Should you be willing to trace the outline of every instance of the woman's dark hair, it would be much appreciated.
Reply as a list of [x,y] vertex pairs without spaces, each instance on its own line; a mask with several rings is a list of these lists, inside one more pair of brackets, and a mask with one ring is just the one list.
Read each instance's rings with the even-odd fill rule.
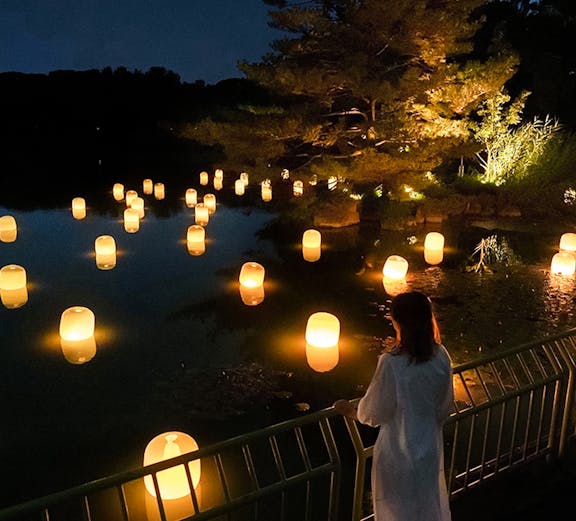
[[431,300],[421,292],[413,291],[399,294],[392,299],[391,308],[391,316],[397,325],[397,346],[400,351],[409,354],[410,362],[420,363],[428,360],[433,356],[434,345],[441,342],[440,333],[432,308]]

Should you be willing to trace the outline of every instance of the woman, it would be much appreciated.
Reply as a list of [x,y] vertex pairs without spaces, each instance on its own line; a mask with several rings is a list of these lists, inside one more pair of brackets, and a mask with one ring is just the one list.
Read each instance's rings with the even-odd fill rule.
[[396,332],[396,344],[392,351],[383,353],[379,358],[376,370],[365,394],[360,400],[356,411],[348,400],[339,400],[334,403],[336,410],[365,424],[380,428],[374,448],[372,471],[372,485],[373,507],[376,521],[451,521],[451,515],[444,471],[443,425],[450,413],[453,403],[453,389],[451,359],[441,340],[431,303],[426,295],[416,291],[399,294],[393,298],[391,306],[392,323]]

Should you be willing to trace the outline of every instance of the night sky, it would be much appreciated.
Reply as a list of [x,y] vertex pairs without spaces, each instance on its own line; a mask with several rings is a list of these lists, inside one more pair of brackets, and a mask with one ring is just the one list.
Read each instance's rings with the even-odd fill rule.
[[177,73],[185,83],[203,79],[209,85],[230,77],[244,77],[237,67],[239,60],[257,61],[270,50],[271,41],[280,37],[281,33],[267,26],[269,6],[258,0],[0,0],[0,72],[46,73],[55,70],[80,70],[124,67],[145,72],[151,67],[160,66]]

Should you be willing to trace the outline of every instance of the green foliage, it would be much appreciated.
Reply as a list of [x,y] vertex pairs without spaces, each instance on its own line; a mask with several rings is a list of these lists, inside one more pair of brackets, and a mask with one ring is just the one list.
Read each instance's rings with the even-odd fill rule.
[[505,237],[500,237],[495,234],[482,239],[476,246],[474,251],[470,259],[477,257],[478,260],[473,264],[467,267],[467,271],[479,272],[484,271],[491,272],[494,265],[512,266],[521,262],[521,260],[516,254]]

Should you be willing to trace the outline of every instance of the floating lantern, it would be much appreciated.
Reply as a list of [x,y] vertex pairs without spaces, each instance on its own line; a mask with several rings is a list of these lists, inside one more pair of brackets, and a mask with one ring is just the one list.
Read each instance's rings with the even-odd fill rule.
[[428,264],[435,265],[441,263],[443,259],[444,242],[444,237],[441,233],[437,232],[430,232],[425,236],[424,247],[424,256],[425,260]]
[[125,198],[124,197],[124,185],[121,183],[115,183],[113,186],[113,196],[116,201],[120,201]]
[[293,195],[297,197],[302,196],[303,194],[303,182],[300,180],[295,180],[293,184]]
[[308,181],[310,186],[316,186],[317,184],[317,175],[315,174],[313,174]]
[[139,212],[135,209],[130,207],[125,209],[124,214],[124,227],[126,232],[131,233],[136,233],[139,229],[140,221],[139,216]]
[[185,194],[185,198],[186,206],[192,208],[190,207],[194,207],[197,203],[197,192],[194,188],[190,188],[186,190]]
[[141,197],[137,197],[132,200],[131,207],[132,208],[138,211],[139,219],[140,219],[144,218],[145,214],[145,210],[144,199]]
[[306,342],[312,346],[322,348],[332,347],[338,344],[340,332],[340,323],[338,318],[333,314],[325,312],[315,312],[308,318],[305,336]]
[[304,232],[302,238],[302,253],[304,260],[310,262],[314,262],[320,259],[321,253],[321,233],[317,230],[313,229],[309,229]]
[[235,194],[239,196],[240,196],[244,195],[245,191],[245,186],[246,186],[242,179],[237,179],[235,182]]
[[86,218],[86,208],[85,199],[81,197],[75,197],[72,201],[72,214],[74,218],[80,220]]
[[165,188],[164,183],[160,182],[158,182],[154,184],[154,197],[158,200],[163,200],[165,197]]
[[561,237],[559,245],[559,249],[563,251],[567,251],[576,252],[576,233],[564,233]]
[[209,221],[209,210],[207,206],[203,203],[197,203],[195,207],[195,223],[202,226],[206,226]]
[[97,267],[102,270],[106,270],[113,269],[116,264],[116,246],[115,239],[109,235],[101,235],[95,239],[95,251]]
[[[153,438],[147,445],[144,452],[143,465],[147,466],[198,450],[198,445],[194,438],[184,432],[170,431],[161,434]],[[184,464],[179,465],[160,471],[156,475],[161,498],[165,500],[171,500],[181,498],[191,494],[188,480]],[[187,463],[194,489],[199,485],[201,474],[201,465],[200,458]],[[156,497],[156,492],[152,476],[148,475],[144,479],[145,487],[149,494]]]
[[208,208],[209,214],[213,214],[216,210],[216,197],[214,194],[208,193],[204,195],[203,199],[204,205]]
[[0,297],[3,305],[7,308],[11,309],[18,308],[24,305],[28,299],[26,270],[21,266],[14,264],[4,265],[0,270]]
[[397,255],[391,255],[386,259],[383,269],[383,277],[393,280],[400,280],[404,279],[407,273],[408,269],[408,263],[406,259],[401,256]]
[[138,194],[136,190],[130,190],[126,191],[125,196],[125,202],[127,207],[131,207],[133,200],[138,197]]
[[570,276],[574,274],[576,269],[576,258],[573,254],[569,252],[562,251],[557,253],[552,257],[551,266],[550,270],[552,274],[564,275],[565,276]]
[[59,329],[60,337],[65,340],[74,341],[88,339],[94,335],[95,321],[95,315],[89,308],[81,306],[73,306],[65,310],[61,316]]
[[223,179],[223,170],[221,169],[216,169],[214,174],[214,178],[217,179]]
[[221,190],[223,187],[223,180],[224,179],[215,177],[213,181],[213,185],[215,190]]
[[153,183],[152,179],[148,178],[147,178],[143,180],[143,193],[147,195],[149,195],[153,194]]
[[188,251],[191,255],[196,256],[202,255],[205,251],[205,230],[203,226],[196,224],[188,227],[187,232],[187,247]]
[[5,215],[0,218],[0,240],[7,243],[15,241],[17,236],[17,224],[15,218],[11,215]]
[[332,176],[328,178],[328,182],[327,184],[328,190],[332,191],[336,189],[338,182],[338,180],[336,176]]
[[60,342],[62,351],[65,358],[69,363],[76,365],[81,365],[91,360],[96,354],[97,349],[94,335],[88,338],[80,340],[67,340],[61,338]]
[[264,202],[269,202],[272,198],[272,188],[271,184],[269,180],[266,180],[261,183],[261,197]]
[[265,295],[263,286],[265,274],[265,268],[260,264],[256,262],[247,262],[242,265],[239,277],[241,298],[244,304],[253,306],[257,305],[263,301]]
[[209,176],[207,172],[206,171],[202,171],[199,175],[199,179],[200,185],[207,185],[209,181]]
[[249,182],[249,175],[247,172],[243,172],[240,174],[240,178],[245,186],[248,186]]

